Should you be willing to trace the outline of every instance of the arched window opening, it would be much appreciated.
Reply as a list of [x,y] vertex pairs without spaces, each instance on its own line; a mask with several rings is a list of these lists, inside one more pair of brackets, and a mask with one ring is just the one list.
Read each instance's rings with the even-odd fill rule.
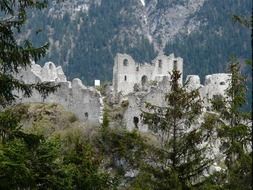
[[127,76],[124,76],[124,81],[127,81]]
[[173,70],[177,70],[178,69],[177,66],[177,60],[174,60],[173,65]]
[[129,60],[125,59],[124,58],[123,63],[124,66],[128,66],[128,61]]
[[147,84],[148,80],[147,76],[145,74],[143,77],[142,75],[141,82],[142,86],[145,86]]
[[139,71],[139,66],[137,66],[136,69],[136,71]]
[[51,63],[50,62],[49,66],[50,71],[53,67]]
[[138,128],[139,118],[135,116],[134,118],[133,116],[133,122],[135,126],[135,128],[139,129]]

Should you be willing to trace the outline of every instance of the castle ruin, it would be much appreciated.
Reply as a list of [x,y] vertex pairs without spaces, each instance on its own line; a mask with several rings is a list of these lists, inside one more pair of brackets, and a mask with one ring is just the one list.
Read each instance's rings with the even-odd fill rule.
[[[137,127],[142,131],[148,131],[147,126],[143,125],[140,115],[145,106],[146,102],[159,106],[166,106],[165,96],[170,90],[170,74],[174,68],[183,73],[183,59],[172,54],[168,56],[163,55],[159,55],[149,64],[140,64],[135,62],[132,57],[126,54],[117,54],[114,61],[113,74],[113,84],[108,93],[106,94],[112,97],[112,104],[121,104],[122,101],[128,101],[128,105],[125,110],[122,116],[123,122],[127,129],[131,130]],[[32,62],[31,67],[20,71],[16,77],[28,84],[40,82],[50,82],[61,85],[56,92],[44,98],[35,90],[31,98],[26,98],[19,94],[19,102],[34,102],[57,103],[62,105],[68,110],[74,113],[82,121],[98,125],[102,122],[104,105],[103,98],[99,91],[94,87],[85,87],[80,79],[73,79],[72,82],[68,81],[61,67],[56,67],[53,62],[48,62],[42,67]],[[231,74],[223,73],[219,73],[206,76],[204,85],[201,84],[199,76],[195,75],[189,75],[186,77],[187,85],[185,86],[187,90],[199,89],[200,95],[203,101],[204,107],[204,111],[209,109],[211,105],[210,100],[215,96],[225,96],[225,92],[228,87],[231,78]],[[182,74],[179,83],[183,86],[183,78]]]
[[[123,117],[127,129],[131,130],[137,127],[142,131],[148,131],[147,126],[143,125],[140,115],[145,108],[145,102],[162,107],[166,105],[165,96],[170,90],[170,75],[174,69],[181,73],[181,77],[179,80],[179,84],[183,85],[183,59],[179,57],[175,57],[173,53],[168,56],[164,55],[159,55],[149,64],[142,64],[138,63],[130,56],[126,54],[117,54],[114,61],[113,74],[113,92],[115,96],[121,95],[121,101],[128,101],[128,106],[125,111]],[[216,96],[225,96],[225,92],[228,87],[231,78],[231,74],[223,73],[216,73],[218,74],[207,75],[203,86],[200,82],[200,77],[197,75],[188,75],[186,78],[185,87],[188,91],[198,89],[202,100],[203,100],[204,112],[210,109],[211,105],[211,99]]]
[[55,93],[50,94],[45,98],[41,97],[41,95],[34,89],[32,96],[28,98],[23,97],[22,94],[17,92],[19,97],[18,102],[23,103],[38,103],[42,102],[47,103],[56,103],[62,105],[65,109],[70,111],[74,113],[81,121],[92,124],[97,125],[101,122],[102,116],[103,105],[100,93],[93,87],[88,87],[84,86],[81,80],[77,78],[71,81],[73,82],[67,81],[66,77],[61,67],[61,66],[56,67],[54,63],[50,62],[45,63],[43,67],[33,62],[30,67],[25,70],[20,70],[16,78],[23,81],[28,84],[40,82],[51,82],[55,84],[59,84],[59,87]]
[[[150,81],[158,81],[156,82],[162,81],[164,77],[169,77],[173,69],[175,69],[183,73],[183,59],[179,57],[175,58],[174,53],[168,56],[164,55],[158,55],[150,64],[144,63],[146,64],[141,64],[134,61],[132,57],[126,54],[120,54],[118,53],[114,59],[113,76],[113,88],[115,94],[120,92],[124,95],[134,91],[134,84],[141,84],[141,87],[144,88],[147,86]],[[182,74],[179,82],[182,84],[183,78]]]

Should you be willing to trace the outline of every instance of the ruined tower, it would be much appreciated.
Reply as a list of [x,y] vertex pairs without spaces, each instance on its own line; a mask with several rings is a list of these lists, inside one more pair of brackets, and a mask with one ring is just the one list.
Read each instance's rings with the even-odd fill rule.
[[[130,55],[124,54],[117,54],[114,61],[113,74],[113,87],[115,94],[120,92],[124,95],[129,94],[127,93],[133,92],[133,88],[135,84],[140,84],[138,85],[144,86],[151,81],[162,81],[164,76],[169,76],[173,69],[179,70],[181,74],[183,73],[183,59],[179,57],[177,58],[174,57],[174,53],[168,56],[164,55],[158,55],[150,64],[146,63],[144,64],[136,63],[134,59]],[[179,82],[182,83],[182,75]]]

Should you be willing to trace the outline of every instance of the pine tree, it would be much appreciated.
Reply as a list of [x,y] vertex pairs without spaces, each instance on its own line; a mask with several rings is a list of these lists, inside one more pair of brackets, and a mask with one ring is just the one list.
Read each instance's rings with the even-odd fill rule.
[[31,60],[37,61],[46,54],[46,51],[48,47],[47,43],[39,47],[34,47],[29,40],[25,40],[20,42],[18,39],[18,35],[22,33],[22,27],[25,23],[27,19],[27,10],[32,8],[43,9],[46,5],[45,1],[41,1],[21,0],[17,1],[8,0],[4,0],[0,2],[1,17],[0,20],[0,83],[0,107],[4,107],[14,102],[16,98],[15,94],[13,92],[14,90],[23,92],[24,96],[31,97],[33,89],[37,90],[44,96],[57,89],[49,83],[26,84],[19,80],[15,79],[13,75],[19,72],[19,69],[25,69],[31,65]]
[[241,75],[239,62],[233,57],[229,66],[229,71],[231,74],[231,80],[229,86],[226,91],[226,97],[220,97],[213,100],[213,108],[218,114],[218,119],[216,127],[216,131],[218,132],[218,137],[221,141],[221,145],[220,149],[225,157],[225,162],[226,168],[225,176],[226,180],[223,181],[222,186],[227,189],[235,189],[239,188],[243,186],[245,190],[246,189],[251,189],[252,169],[252,143],[251,134],[252,130],[251,125],[252,119],[250,113],[244,112],[242,108],[246,102],[246,78]]
[[202,111],[202,101],[197,90],[188,92],[185,87],[180,85],[178,81],[181,75],[178,71],[174,70],[171,76],[171,92],[166,95],[165,99],[167,103],[167,106],[161,107],[149,104],[146,106],[148,111],[143,111],[142,115],[144,123],[148,124],[149,128],[159,136],[160,142],[160,147],[152,147],[150,156],[144,165],[144,172],[139,172],[145,176],[145,185],[149,185],[149,189],[188,189],[194,187],[198,187],[204,180],[203,172],[209,167],[210,161],[209,159],[205,158],[205,146],[200,146],[204,139],[204,138],[201,128],[192,126],[197,123],[196,122]]
[[[18,37],[22,32],[22,27],[25,23],[27,19],[27,10],[32,8],[37,9],[43,9],[46,5],[46,1],[35,1],[25,0],[15,1],[5,0],[0,2],[1,17],[0,20],[0,90],[0,109],[3,109],[10,105],[14,103],[17,97],[16,92],[21,92],[26,97],[31,97],[33,90],[37,90],[43,97],[47,96],[50,92],[54,92],[57,88],[57,86],[50,83],[45,83],[39,82],[35,84],[26,84],[22,81],[18,80],[14,77],[21,69],[25,69],[31,66],[31,60],[37,61],[46,54],[46,51],[48,47],[48,42],[40,47],[34,47],[29,40],[20,41]],[[17,118],[7,111],[8,112],[0,112],[1,116],[0,128],[1,140],[2,141],[8,137],[25,136],[25,133],[21,134],[20,128],[18,126],[18,122]]]
[[47,96],[50,92],[54,92],[58,87],[49,83],[26,84],[22,81],[18,80],[14,77],[21,69],[25,69],[31,65],[31,60],[37,61],[46,54],[48,44],[45,44],[40,47],[34,47],[29,40],[20,41],[19,35],[22,35],[22,27],[25,23],[27,19],[27,10],[33,8],[43,9],[46,5],[45,1],[19,0],[2,0],[0,3],[0,66],[0,173],[1,189],[25,189],[33,185],[29,183],[33,180],[32,169],[28,167],[29,162],[26,155],[33,155],[32,146],[37,147],[41,140],[41,137],[23,132],[19,123],[21,119],[10,109],[6,108],[14,103],[17,97],[15,91],[22,92],[25,97],[31,97],[33,90],[37,90],[43,97]]

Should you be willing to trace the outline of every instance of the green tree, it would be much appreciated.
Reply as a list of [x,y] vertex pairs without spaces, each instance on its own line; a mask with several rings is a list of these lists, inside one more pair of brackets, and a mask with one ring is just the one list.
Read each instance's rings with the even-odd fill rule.
[[[165,99],[167,103],[167,106],[161,107],[155,105],[147,104],[147,111],[143,111],[143,120],[145,124],[148,124],[149,128],[159,136],[160,145],[156,147],[151,147],[151,152],[144,164],[143,169],[138,176],[135,186],[140,188],[149,187],[145,189],[188,189],[199,186],[204,180],[203,171],[207,169],[210,163],[209,159],[205,158],[205,146],[199,146],[205,140],[201,128],[193,127],[202,111],[202,101],[197,90],[188,92],[185,87],[180,85],[178,81],[181,75],[178,71],[174,70],[171,76],[171,92],[166,95]],[[138,182],[138,177],[142,179]],[[140,181],[144,179],[144,184]]]
[[[2,110],[0,116],[0,189],[99,189],[112,189],[112,184],[110,176],[102,170],[100,172],[100,162],[89,145],[77,142],[73,144],[68,144],[67,148],[65,144],[66,139],[49,138],[25,133],[20,124],[21,117],[12,110],[6,107],[13,104],[17,97],[15,91],[22,92],[25,97],[31,97],[33,90],[37,90],[44,97],[50,93],[55,91],[57,87],[50,83],[25,84],[23,81],[17,80],[14,76],[19,73],[19,69],[25,69],[31,65],[31,60],[37,61],[46,54],[48,43],[38,47],[34,47],[29,40],[20,41],[19,35],[22,34],[22,27],[25,23],[27,19],[27,11],[31,9],[43,9],[46,5],[46,1],[42,0],[5,0],[0,2],[1,17],[0,24],[0,98],[0,107]],[[66,148],[69,152],[65,152]]]
[[225,157],[226,172],[225,173],[225,179],[221,185],[227,189],[239,189],[240,187],[244,187],[244,189],[251,189],[252,169],[252,143],[251,134],[252,130],[251,125],[252,118],[250,113],[244,112],[242,108],[246,101],[246,78],[241,75],[240,70],[240,64],[236,59],[232,59],[229,67],[229,71],[231,74],[231,80],[228,88],[226,91],[226,97],[219,97],[213,100],[213,110],[218,113],[217,117],[215,119],[217,120],[216,125],[213,126],[218,133],[218,137],[221,141],[221,145],[220,149]]
[[[25,23],[27,19],[27,10],[32,8],[41,9],[45,7],[46,5],[45,1],[36,1],[24,0],[16,1],[5,0],[0,2],[0,9],[1,13],[0,22],[0,93],[0,110],[14,103],[17,97],[17,92],[21,92],[26,97],[30,97],[34,89],[40,92],[43,97],[47,96],[51,92],[53,92],[58,88],[52,84],[47,83],[26,84],[22,81],[18,80],[14,77],[21,69],[25,69],[31,65],[31,60],[38,61],[41,57],[45,55],[49,44],[42,45],[41,47],[34,47],[27,38],[22,41],[18,40],[20,34],[22,34],[22,27]],[[16,137],[28,138],[29,135],[22,133],[18,124],[18,118],[14,116],[10,111],[0,112],[0,139],[3,143],[6,139]]]
[[[17,97],[17,92],[21,92],[26,97],[31,97],[33,90],[37,90],[44,97],[50,93],[55,91],[58,87],[48,83],[25,84],[22,80],[18,80],[14,77],[21,69],[25,69],[31,65],[31,60],[37,61],[45,55],[49,44],[45,44],[39,47],[34,47],[28,39],[21,41],[19,37],[22,33],[22,27],[25,23],[27,19],[27,10],[32,8],[41,9],[45,7],[46,5],[45,1],[15,0],[5,0],[0,2],[0,9],[1,13],[0,22],[0,100],[0,167],[1,178],[0,176],[1,189],[20,189],[33,187],[35,181],[41,177],[41,181],[37,183],[37,185],[43,181],[43,176],[39,175],[38,171],[34,172],[35,160],[37,159],[32,159],[35,155],[38,160],[40,156],[37,154],[38,147],[43,146],[42,139],[38,136],[32,134],[28,134],[23,132],[19,123],[21,119],[10,110],[5,107],[14,104]],[[51,162],[40,162],[41,166],[45,164],[52,166],[54,160],[52,157]],[[43,167],[38,166],[41,172]],[[44,158],[48,156],[45,153]]]
[[63,167],[67,168],[68,175],[71,179],[71,189],[103,190],[108,189],[114,189],[116,185],[115,179],[111,177],[111,175],[102,168],[102,162],[104,161],[104,157],[92,147],[92,144],[83,135],[80,135],[81,130],[72,130],[61,137],[61,155],[63,162]]
[[22,139],[16,139],[9,141],[4,144],[0,144],[0,171],[1,175],[0,180],[0,189],[70,189],[72,184],[71,175],[68,175],[67,167],[63,165],[62,158],[63,157],[60,153],[60,142],[56,139],[47,139],[40,137],[39,141],[30,145]]
[[34,89],[40,92],[44,96],[48,95],[48,93],[57,89],[49,83],[26,84],[22,81],[15,79],[14,74],[18,73],[20,68],[25,69],[31,65],[31,60],[37,61],[46,54],[46,51],[48,47],[48,44],[45,44],[39,47],[34,47],[28,39],[20,42],[17,35],[22,33],[22,27],[25,23],[27,19],[27,10],[32,8],[43,9],[46,5],[45,1],[39,1],[23,0],[17,1],[5,0],[0,2],[1,17],[0,20],[0,82],[0,107],[4,107],[14,102],[16,97],[14,90],[23,92],[24,96],[30,97]]

